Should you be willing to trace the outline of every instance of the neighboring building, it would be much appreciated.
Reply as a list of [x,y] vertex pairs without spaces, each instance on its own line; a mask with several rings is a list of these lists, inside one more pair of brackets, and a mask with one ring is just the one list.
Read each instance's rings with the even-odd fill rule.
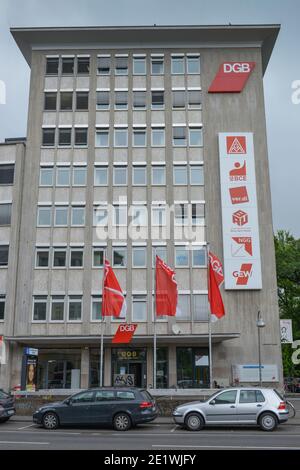
[[[179,311],[177,317],[157,319],[157,387],[207,387],[209,382],[208,339],[207,262],[206,248],[208,241],[213,252],[223,259],[222,221],[218,135],[225,132],[237,137],[242,133],[253,133],[257,190],[258,224],[255,270],[261,258],[262,290],[258,273],[244,270],[241,257],[235,285],[222,291],[227,316],[212,326],[213,356],[213,379],[225,385],[233,382],[232,365],[257,364],[257,311],[261,310],[266,326],[262,332],[262,358],[264,364],[273,365],[270,381],[282,383],[282,368],[264,106],[263,76],[279,30],[278,25],[244,26],[49,28],[12,28],[12,34],[31,68],[31,77],[24,177],[14,181],[20,183],[18,194],[8,196],[1,186],[1,200],[13,200],[14,236],[1,226],[1,244],[10,246],[9,266],[11,281],[8,286],[1,269],[1,293],[11,296],[0,331],[6,337],[8,364],[3,366],[7,387],[20,384],[23,348],[38,348],[38,389],[89,387],[98,385],[101,320],[101,291],[104,253],[110,260],[127,298],[127,316],[121,319],[107,318],[105,322],[104,347],[104,385],[110,385],[117,374],[133,374],[136,386],[153,386],[154,277],[153,260],[156,253],[175,269],[179,292]],[[224,63],[251,63],[251,73],[242,93],[207,93],[220,66]],[[130,346],[111,344],[120,321],[125,321],[139,324]],[[111,205],[113,208],[113,227],[119,228],[120,234],[104,240],[103,233]],[[243,154],[245,142],[250,147],[251,135],[233,140],[227,153]],[[21,166],[24,158],[5,155],[20,146],[0,146],[1,159],[14,161]],[[234,222],[238,226],[246,225],[245,211],[235,210]],[[167,231],[168,209],[171,205],[174,209],[169,236],[161,236]],[[192,242],[181,231],[189,225],[197,235]],[[140,228],[140,237],[132,240],[126,227],[130,224],[135,232]],[[254,257],[243,236],[241,246]],[[248,74],[248,69],[234,66],[233,71]],[[238,166],[232,176],[239,181]]]

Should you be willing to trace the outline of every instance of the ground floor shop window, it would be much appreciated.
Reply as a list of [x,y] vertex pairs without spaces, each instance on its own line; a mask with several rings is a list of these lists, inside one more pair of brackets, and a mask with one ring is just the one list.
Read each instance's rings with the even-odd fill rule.
[[177,386],[180,388],[205,388],[209,387],[209,363],[208,348],[196,348],[188,347],[186,348],[177,348],[176,352],[177,358]]
[[72,350],[45,350],[39,349],[38,362],[38,374],[37,379],[38,385],[38,389],[75,389],[80,388],[81,351],[76,349]]
[[[90,355],[89,376],[89,387],[99,387],[100,385],[100,379],[99,381],[100,373],[100,348],[96,349],[95,347],[94,349],[90,349]],[[104,379],[105,357],[105,350],[104,348],[103,359],[103,368],[102,375],[103,379],[102,383],[104,383]]]
[[161,347],[156,349],[156,361],[157,365],[156,372],[156,387],[159,388],[168,388],[168,348],[165,348]]
[[145,387],[147,384],[147,353],[146,348],[113,348],[112,351],[111,361],[112,377],[112,385],[122,386],[128,386]]

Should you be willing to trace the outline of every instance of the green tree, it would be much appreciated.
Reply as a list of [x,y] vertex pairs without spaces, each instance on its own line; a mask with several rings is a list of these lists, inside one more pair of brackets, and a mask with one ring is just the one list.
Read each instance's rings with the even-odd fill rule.
[[[296,239],[287,231],[279,230],[274,238],[276,258],[278,293],[280,317],[292,320],[294,340],[300,339],[300,239]],[[293,350],[290,344],[282,344],[284,376],[300,376],[300,365],[294,365],[291,359]]]

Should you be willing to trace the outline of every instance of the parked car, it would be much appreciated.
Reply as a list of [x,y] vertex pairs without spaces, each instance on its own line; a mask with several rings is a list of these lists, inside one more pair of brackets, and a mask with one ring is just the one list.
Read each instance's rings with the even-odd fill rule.
[[58,403],[50,403],[39,408],[33,415],[33,421],[47,429],[55,429],[60,425],[111,425],[118,431],[125,431],[136,425],[152,421],[158,416],[158,410],[154,399],[147,390],[135,388],[114,388],[102,387],[104,388],[90,389],[78,393]]
[[0,423],[6,422],[8,419],[16,413],[15,406],[15,402],[14,397],[0,389]]
[[246,388],[228,388],[217,392],[204,402],[194,402],[181,405],[176,408],[173,412],[173,416],[175,423],[191,431],[200,431],[204,426],[235,425],[258,425],[263,431],[272,431],[280,424],[288,421],[288,411],[283,397],[274,389],[244,387]]

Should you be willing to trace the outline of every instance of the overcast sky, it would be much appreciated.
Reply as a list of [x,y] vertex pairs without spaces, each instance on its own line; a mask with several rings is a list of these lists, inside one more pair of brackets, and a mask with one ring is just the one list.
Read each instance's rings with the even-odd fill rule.
[[126,0],[0,0],[0,78],[6,85],[6,104],[0,104],[0,142],[6,137],[26,136],[26,131],[28,94],[29,90],[29,68],[9,32],[9,27],[76,26],[125,25],[209,24],[225,24],[280,23],[282,27],[264,78],[264,82],[273,211],[274,230],[283,229],[289,230],[294,236],[300,237],[300,104],[292,104],[292,82],[300,79],[300,0]]

